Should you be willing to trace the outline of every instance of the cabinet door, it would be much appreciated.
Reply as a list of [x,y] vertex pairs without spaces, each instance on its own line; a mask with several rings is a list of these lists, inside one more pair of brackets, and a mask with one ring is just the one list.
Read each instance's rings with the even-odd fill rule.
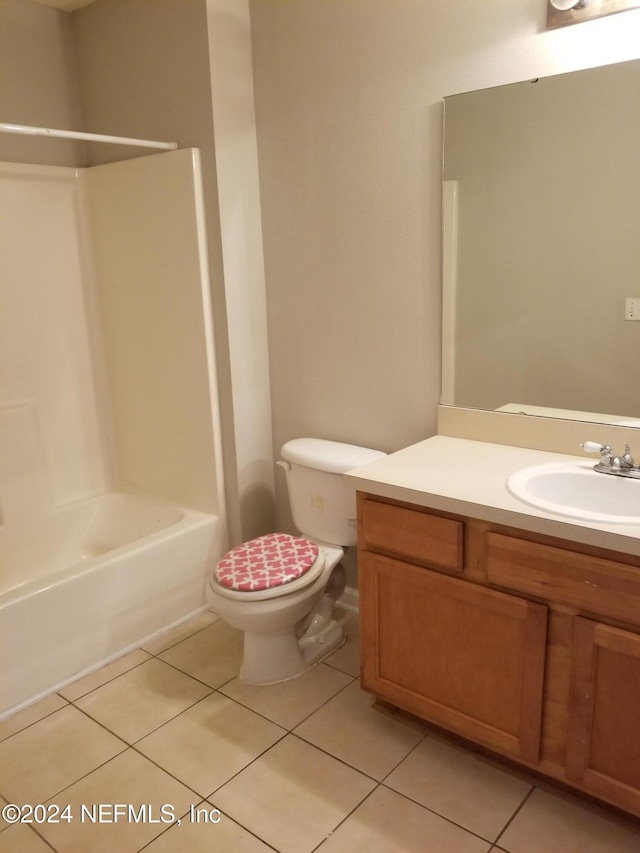
[[636,814],[640,814],[640,635],[611,627],[583,618],[576,618],[566,770],[567,777],[578,782],[595,794]]
[[362,686],[393,704],[449,730],[508,755],[536,763],[539,757],[547,607],[366,551],[360,553],[360,590],[362,673]]

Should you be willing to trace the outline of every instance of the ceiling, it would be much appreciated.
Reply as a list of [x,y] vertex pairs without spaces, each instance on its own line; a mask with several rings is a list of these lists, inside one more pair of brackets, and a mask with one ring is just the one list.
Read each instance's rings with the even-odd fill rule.
[[94,0],[36,0],[36,2],[49,7],[54,7],[64,11],[70,12],[94,2]]

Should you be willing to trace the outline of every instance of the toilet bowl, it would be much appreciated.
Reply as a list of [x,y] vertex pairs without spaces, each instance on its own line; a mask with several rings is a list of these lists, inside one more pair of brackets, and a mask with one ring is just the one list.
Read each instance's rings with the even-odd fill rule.
[[244,632],[244,647],[240,678],[251,684],[271,684],[297,677],[339,647],[344,640],[343,627],[334,619],[333,606],[345,589],[345,573],[341,561],[345,548],[356,544],[355,517],[355,494],[342,477],[342,473],[386,455],[380,451],[318,439],[296,439],[283,445],[281,466],[286,469],[288,493],[294,522],[303,536],[276,533],[257,538],[234,548],[219,562],[207,585],[207,597],[210,608],[229,624]]
[[340,562],[344,552],[342,548],[316,543],[318,547],[318,555],[312,567],[299,578],[281,586],[252,591],[240,591],[223,586],[216,578],[215,572],[210,578],[207,593],[209,605],[224,621],[244,632],[243,660],[240,672],[241,679],[252,684],[268,684],[291,679],[301,674],[340,645],[344,638],[341,626],[332,617],[335,589],[332,594],[326,591],[333,576],[344,577],[344,570]]

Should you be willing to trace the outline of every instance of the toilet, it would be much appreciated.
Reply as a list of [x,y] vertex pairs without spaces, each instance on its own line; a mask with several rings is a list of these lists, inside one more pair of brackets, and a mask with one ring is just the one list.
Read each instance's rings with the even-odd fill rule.
[[230,625],[244,631],[244,651],[240,676],[246,683],[264,685],[296,678],[344,642],[343,628],[333,617],[333,605],[345,589],[345,572],[341,562],[345,548],[356,544],[355,493],[342,476],[347,471],[386,456],[382,452],[344,443],[312,438],[302,438],[287,442],[281,449],[282,460],[276,463],[285,469],[288,493],[294,523],[302,535],[272,533],[239,545],[221,558],[207,585],[207,599],[211,609]]

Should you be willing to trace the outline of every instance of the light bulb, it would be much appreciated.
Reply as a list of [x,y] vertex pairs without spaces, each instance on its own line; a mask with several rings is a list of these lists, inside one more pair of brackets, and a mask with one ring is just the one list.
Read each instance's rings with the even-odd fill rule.
[[558,11],[567,11],[573,9],[582,9],[589,5],[590,0],[549,0],[550,5]]

